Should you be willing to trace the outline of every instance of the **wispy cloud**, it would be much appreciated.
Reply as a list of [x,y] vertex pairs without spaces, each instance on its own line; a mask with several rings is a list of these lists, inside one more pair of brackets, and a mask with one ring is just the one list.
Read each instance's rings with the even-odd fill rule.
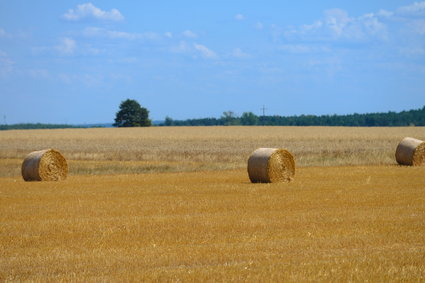
[[324,20],[325,25],[320,25],[321,28],[321,26],[325,26],[331,30],[333,34],[337,36],[338,37],[342,36],[344,31],[346,31],[349,27],[349,26],[353,21],[354,20],[349,17],[347,12],[341,9],[331,9],[333,10],[329,10],[325,11],[325,22]]
[[178,45],[172,46],[168,49],[173,53],[190,53],[192,50],[192,48],[190,44],[189,44],[185,41],[180,41]]
[[[410,5],[404,6],[397,9],[393,12],[389,11],[384,12],[380,11],[379,15],[387,20],[389,24],[394,24],[398,27],[396,31],[394,28],[394,33],[399,36],[405,37],[406,39],[411,40],[425,35],[425,1],[420,2],[416,2]],[[417,50],[416,46],[407,49]],[[419,55],[421,52],[412,52]],[[400,42],[405,43],[404,40],[399,40]],[[403,54],[406,52],[402,52]]]
[[[289,39],[293,39],[297,38],[301,40],[314,41],[332,41],[336,40],[355,41],[360,41],[380,39],[386,39],[388,34],[387,25],[376,15],[372,13],[366,14],[359,17],[351,17],[345,10],[339,9],[332,9],[324,12],[324,17],[310,24],[306,24],[299,26],[284,28],[280,30],[275,27],[275,31],[278,35],[282,34]],[[390,15],[389,12],[385,15]]]
[[139,36],[141,35],[132,33],[117,31],[113,31],[102,28],[94,27],[88,27],[83,30],[82,34],[87,37],[101,37],[116,38],[127,39],[131,40],[134,39],[141,37]]
[[258,22],[255,24],[255,28],[258,30],[263,30],[264,28],[264,24],[262,22]]
[[82,31],[82,35],[88,37],[101,37],[113,39],[121,39],[132,40],[139,39],[156,40],[162,38],[160,37],[162,36],[157,33],[152,32],[138,33],[133,33],[121,31],[111,30],[95,27],[87,27]]
[[241,48],[236,48],[234,49],[233,49],[232,53],[232,57],[237,58],[244,59],[242,58],[247,58],[251,57],[250,54],[247,53],[241,50]]
[[379,17],[384,18],[389,18],[393,16],[394,14],[395,13],[384,9],[382,9],[380,10],[375,14]]
[[387,27],[375,14],[371,13],[366,14],[359,17],[351,17],[344,10],[334,9],[335,10],[330,10],[325,13],[325,20],[323,24],[320,28],[330,31],[331,36],[335,39],[340,39],[356,41],[360,40],[361,41],[369,39],[385,39],[387,35]]
[[288,53],[298,54],[315,53],[329,52],[330,50],[331,49],[325,46],[320,46],[305,44],[284,44],[277,48]]
[[335,51],[340,48],[358,50],[367,46],[381,51],[373,55],[378,56],[397,53],[403,57],[414,58],[420,60],[424,59],[425,51],[424,47],[425,31],[425,1],[421,1],[405,6],[391,10],[387,10],[381,9],[376,12],[372,11],[359,16],[350,15],[347,11],[340,9],[331,9],[323,12],[323,16],[310,23],[284,27],[276,25],[268,25],[263,30],[267,31],[271,34],[277,50],[292,54],[305,54],[328,53]]
[[209,59],[214,59],[218,58],[217,54],[215,52],[203,45],[195,43],[193,46],[194,46],[195,50],[199,52],[200,53],[202,57]]
[[71,21],[76,21],[84,19],[110,20],[111,21],[120,21],[124,19],[123,15],[121,14],[119,10],[115,9],[111,9],[110,11],[105,11],[98,8],[91,3],[90,2],[78,5],[75,9],[70,9],[63,15],[63,19]]
[[62,38],[59,44],[55,46],[55,49],[60,53],[64,55],[71,55],[75,52],[76,46],[76,41],[70,38]]
[[241,21],[245,19],[245,16],[242,14],[236,14],[234,18],[239,21]]
[[18,40],[24,39],[28,39],[31,37],[30,33],[22,30],[13,32],[4,28],[0,27],[0,38],[11,39],[20,39]]
[[196,38],[197,36],[197,34],[190,30],[187,30],[183,32],[182,35],[187,38]]
[[421,2],[416,2],[410,5],[401,7],[398,9],[397,10],[397,14],[407,16],[425,16],[425,1]]
[[[324,12],[324,16],[311,24],[306,24],[297,26],[283,27],[274,27],[272,32],[276,39],[283,36],[290,40],[319,41],[333,41],[337,40],[352,41],[386,40],[390,37],[401,36],[401,33],[408,34],[425,35],[425,1],[421,1],[405,6],[403,6],[392,11],[382,9],[377,12],[372,12],[359,16],[350,16],[347,11],[340,9],[331,9]],[[397,25],[397,29],[393,28]]]
[[185,41],[180,41],[178,45],[170,47],[168,50],[173,53],[180,54],[185,54],[190,55],[196,58],[200,56],[207,59],[216,59],[219,57],[218,56],[215,52],[204,45],[196,43],[191,44]]

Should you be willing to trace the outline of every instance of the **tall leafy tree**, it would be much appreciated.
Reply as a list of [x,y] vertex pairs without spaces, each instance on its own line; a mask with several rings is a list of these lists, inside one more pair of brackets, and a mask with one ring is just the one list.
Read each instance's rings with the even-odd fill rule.
[[228,126],[231,125],[235,125],[239,124],[239,122],[236,118],[234,112],[229,110],[230,111],[227,111],[223,112],[221,119],[223,121],[224,125]]
[[146,108],[142,107],[136,100],[128,99],[121,102],[120,107],[119,105],[119,110],[116,115],[114,126],[117,127],[146,127],[151,126],[151,121],[149,118],[149,112]]
[[251,112],[244,112],[240,118],[242,126],[243,125],[256,125],[258,122],[258,116]]

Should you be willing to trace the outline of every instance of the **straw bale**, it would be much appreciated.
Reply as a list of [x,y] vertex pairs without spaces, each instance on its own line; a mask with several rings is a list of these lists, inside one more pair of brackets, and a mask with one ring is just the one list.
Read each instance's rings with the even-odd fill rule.
[[59,151],[52,149],[46,149],[44,150],[36,151],[32,152],[26,156],[22,164],[21,170],[24,181],[58,181],[66,179],[68,171],[68,168],[66,160]]
[[257,148],[250,156],[248,160],[248,174],[252,183],[263,183],[286,182],[290,182],[293,180],[295,173],[295,161],[293,155],[288,151],[284,149],[272,148]]
[[406,137],[401,141],[397,147],[395,155],[397,162],[401,165],[419,166],[425,163],[425,143],[424,141],[409,137]]

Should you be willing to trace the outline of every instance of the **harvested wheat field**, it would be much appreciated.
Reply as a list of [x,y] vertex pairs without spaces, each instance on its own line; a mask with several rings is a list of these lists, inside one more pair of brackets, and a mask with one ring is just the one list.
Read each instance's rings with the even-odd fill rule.
[[[394,154],[398,143],[405,135],[425,140],[425,128],[362,128],[214,127],[208,128],[94,129],[43,131],[10,131],[0,132],[0,257],[0,281],[141,281],[146,280],[175,281],[425,281],[425,166],[398,166]],[[291,183],[251,184],[246,168],[248,155],[257,147],[284,147],[294,153],[297,166],[295,178]],[[67,179],[59,182],[25,182],[20,174],[20,166],[27,153],[41,148],[58,148],[68,161],[69,173]]]
[[60,130],[28,130],[0,131],[0,166],[4,168],[0,173],[0,177],[16,176],[21,174],[20,169],[23,160],[30,152],[42,149],[51,148],[59,150],[68,161],[69,175],[94,174],[129,174],[145,172],[174,172],[208,170],[220,170],[245,168],[248,157],[256,148],[285,148],[294,155],[297,167],[316,166],[361,165],[396,165],[395,154],[397,146],[404,137],[413,137],[420,140],[425,140],[425,127],[375,128],[333,127],[151,127],[145,128],[68,129]]

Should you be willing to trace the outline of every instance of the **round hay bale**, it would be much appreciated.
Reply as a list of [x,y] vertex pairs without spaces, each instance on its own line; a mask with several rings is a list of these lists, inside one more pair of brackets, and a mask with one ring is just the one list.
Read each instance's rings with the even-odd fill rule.
[[68,171],[68,167],[67,163],[65,159],[60,152],[53,149],[47,149],[43,150],[37,151],[32,152],[26,156],[22,164],[21,170],[24,181],[58,181],[66,179]]
[[257,148],[251,155],[248,160],[248,171],[249,177],[252,183],[263,183],[286,182],[290,182],[293,180],[295,173],[295,161],[293,155],[288,151],[284,149],[270,148]]
[[425,160],[425,142],[411,137],[406,137],[401,141],[397,147],[395,157],[398,164],[402,165],[419,166],[423,164]]

